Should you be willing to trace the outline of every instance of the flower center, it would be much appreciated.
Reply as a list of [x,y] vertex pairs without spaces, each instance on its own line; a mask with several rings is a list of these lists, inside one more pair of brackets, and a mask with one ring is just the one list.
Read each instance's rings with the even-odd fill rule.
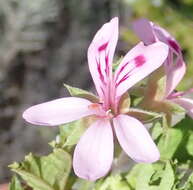
[[103,108],[101,104],[99,103],[100,104],[96,103],[94,103],[88,106],[88,108],[92,111],[94,112],[92,113],[100,117],[105,117],[109,118],[109,119],[113,117],[113,113],[111,109],[105,110]]

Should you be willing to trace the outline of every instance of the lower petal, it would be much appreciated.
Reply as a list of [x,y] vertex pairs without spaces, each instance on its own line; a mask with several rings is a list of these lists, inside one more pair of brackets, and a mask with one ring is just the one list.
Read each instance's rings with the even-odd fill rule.
[[111,125],[109,121],[105,119],[100,119],[102,120],[97,120],[95,123],[90,126],[81,138],[74,151],[73,164],[75,174],[81,178],[93,181],[107,174],[111,167],[113,159],[113,135]]
[[184,108],[186,110],[188,115],[192,118],[193,118],[193,100],[188,98],[175,98],[170,100]]
[[53,126],[62,124],[77,120],[83,117],[94,114],[93,113],[93,112],[90,108],[89,110],[89,105],[92,105],[92,103],[86,99],[80,98],[70,97],[66,97],[68,98],[62,98],[51,101],[33,106],[27,109],[23,114],[23,118],[28,122],[37,125]]
[[147,163],[151,163],[156,161],[158,160],[160,156],[159,151],[156,146],[148,132],[144,125],[141,122],[134,118],[126,115],[118,115],[117,117],[113,119],[113,122],[116,135],[120,144],[123,149],[131,158],[137,162]]
[[177,62],[174,66],[171,62],[167,65],[166,63],[165,65],[167,78],[166,85],[166,91],[165,96],[167,97],[176,87],[182,79],[184,75],[186,70],[186,66],[182,58],[180,58],[182,57],[178,58]]

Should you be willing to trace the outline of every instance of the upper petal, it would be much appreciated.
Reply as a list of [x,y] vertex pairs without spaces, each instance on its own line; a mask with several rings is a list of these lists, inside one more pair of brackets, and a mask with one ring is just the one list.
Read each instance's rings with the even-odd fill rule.
[[175,98],[173,99],[169,99],[172,101],[178,104],[186,110],[187,110],[187,114],[192,118],[193,118],[193,100],[188,98]]
[[99,31],[96,34],[88,49],[88,62],[90,71],[98,93],[101,98],[104,99],[109,79],[111,79],[112,71],[112,62],[118,38],[118,18],[116,17],[109,22],[103,25]]
[[107,174],[111,167],[113,159],[113,136],[112,129],[110,123],[107,119],[100,119],[102,120],[97,120],[95,123],[90,126],[81,138],[76,147],[75,148],[73,160],[74,173],[81,178],[93,181]]
[[171,34],[161,27],[153,23],[152,24],[154,31],[155,34],[158,39],[159,40],[167,44],[175,54],[181,54],[181,48],[179,44]]
[[82,98],[68,97],[66,98],[62,98],[51,101],[33,106],[27,109],[23,114],[23,118],[28,122],[36,125],[40,125],[53,126],[62,124],[76,120],[77,120],[83,117],[94,114],[93,109],[89,109],[89,105],[92,105],[92,102]]
[[158,160],[160,156],[159,151],[153,141],[147,130],[143,124],[141,122],[134,118],[126,115],[118,115],[117,117],[113,119],[113,122],[116,135],[120,144],[123,149],[131,158],[137,162],[141,162],[148,163],[154,162]]
[[167,58],[168,52],[168,46],[161,42],[157,42],[151,45],[147,46],[146,46],[142,43],[140,43],[127,53],[118,67],[118,68],[115,73],[115,83],[117,90],[117,97],[121,96],[124,93],[130,88],[138,82],[147,76],[152,72],[162,65],[166,58]]
[[156,37],[154,33],[152,25],[149,21],[150,20],[144,19],[139,19],[134,22],[133,22],[132,26],[134,31],[138,36],[140,39],[145,45],[149,45],[155,42],[156,42]]

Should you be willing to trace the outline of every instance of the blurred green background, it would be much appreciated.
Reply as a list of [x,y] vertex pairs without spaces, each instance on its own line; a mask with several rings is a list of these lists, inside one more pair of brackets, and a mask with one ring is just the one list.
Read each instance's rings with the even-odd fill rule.
[[185,77],[178,88],[181,90],[185,90],[193,86],[193,0],[87,0],[0,0],[0,183],[9,179],[10,175],[7,165],[14,161],[23,159],[24,155],[30,152],[41,154],[48,152],[49,148],[47,142],[52,140],[57,132],[58,128],[34,127],[26,127],[30,124],[23,123],[22,112],[29,106],[56,98],[68,95],[63,86],[63,82],[73,86],[89,89],[93,88],[88,70],[86,55],[88,46],[95,33],[104,23],[108,21],[114,16],[120,17],[120,39],[116,53],[117,56],[124,55],[138,40],[131,28],[132,21],[138,18],[143,17],[147,18],[158,24],[170,32],[178,41],[181,44],[188,69]]

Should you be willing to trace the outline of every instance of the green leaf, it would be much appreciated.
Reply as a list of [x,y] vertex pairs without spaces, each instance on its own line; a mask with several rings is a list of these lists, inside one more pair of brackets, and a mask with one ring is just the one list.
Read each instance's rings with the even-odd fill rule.
[[11,180],[11,183],[9,185],[9,190],[24,190],[24,189],[21,184],[19,180],[16,176],[13,176]]
[[188,116],[180,122],[174,127],[175,129],[180,131],[182,135],[182,137],[180,141],[180,143],[175,153],[174,157],[178,159],[178,161],[182,162],[186,162],[188,160],[193,160],[193,154],[192,150],[193,144],[192,138],[193,132],[193,120],[189,117]]
[[139,190],[150,190],[147,188],[150,188],[148,184],[149,184],[151,178],[154,173],[154,169],[152,165],[150,164],[136,164],[128,174],[126,177],[128,183],[132,190],[134,189]]
[[144,190],[148,189],[146,190],[150,189],[150,187],[149,183],[151,178],[155,171],[154,170],[153,166],[150,164],[144,164],[140,167],[142,167],[141,170],[141,171],[137,177],[136,190]]
[[73,122],[60,126],[60,138],[59,142],[63,148],[65,147],[72,148],[73,145],[77,144],[77,143],[82,135],[88,127],[90,124],[90,123],[94,121],[91,117],[87,117],[77,121]]
[[93,182],[81,179],[77,179],[75,183],[73,185],[72,189],[75,190],[89,190],[93,189],[95,183]]
[[70,155],[63,150],[61,149],[54,149],[53,153],[49,154],[48,156],[38,157],[31,154],[30,154],[24,158],[26,159],[22,162],[23,163],[10,165],[11,169],[18,174],[26,181],[27,185],[35,189],[36,190],[64,190],[65,185],[71,168],[71,160]]
[[153,139],[154,140],[155,140],[159,137],[160,137],[161,134],[162,136],[163,130],[162,125],[160,121],[156,121],[155,123],[154,121],[152,128],[150,129],[151,131],[151,135]]
[[158,143],[158,147],[160,151],[162,161],[163,160],[167,160],[172,158],[174,154],[177,150],[177,149],[180,144],[183,137],[183,136],[182,132],[178,129],[174,128],[167,128],[164,134],[160,139]]
[[173,169],[169,161],[166,163],[166,166],[164,172],[161,174],[163,174],[161,180],[159,187],[159,190],[172,190],[172,188],[174,184],[175,178]]
[[51,187],[48,183],[44,181],[40,178],[34,175],[29,172],[23,171],[25,170],[17,169],[12,169],[12,171],[13,171],[20,175],[26,182],[29,186],[35,189],[40,190],[53,190],[55,189]]
[[99,101],[98,97],[91,93],[85,90],[83,90],[79,88],[73,87],[66,84],[63,85],[67,88],[67,89],[69,92],[71,96],[85,98],[93,102],[94,103],[98,103]]
[[128,185],[126,181],[123,179],[121,175],[113,175],[111,176],[110,176],[106,178],[104,179],[106,180],[99,180],[96,184],[93,190],[132,190]]

